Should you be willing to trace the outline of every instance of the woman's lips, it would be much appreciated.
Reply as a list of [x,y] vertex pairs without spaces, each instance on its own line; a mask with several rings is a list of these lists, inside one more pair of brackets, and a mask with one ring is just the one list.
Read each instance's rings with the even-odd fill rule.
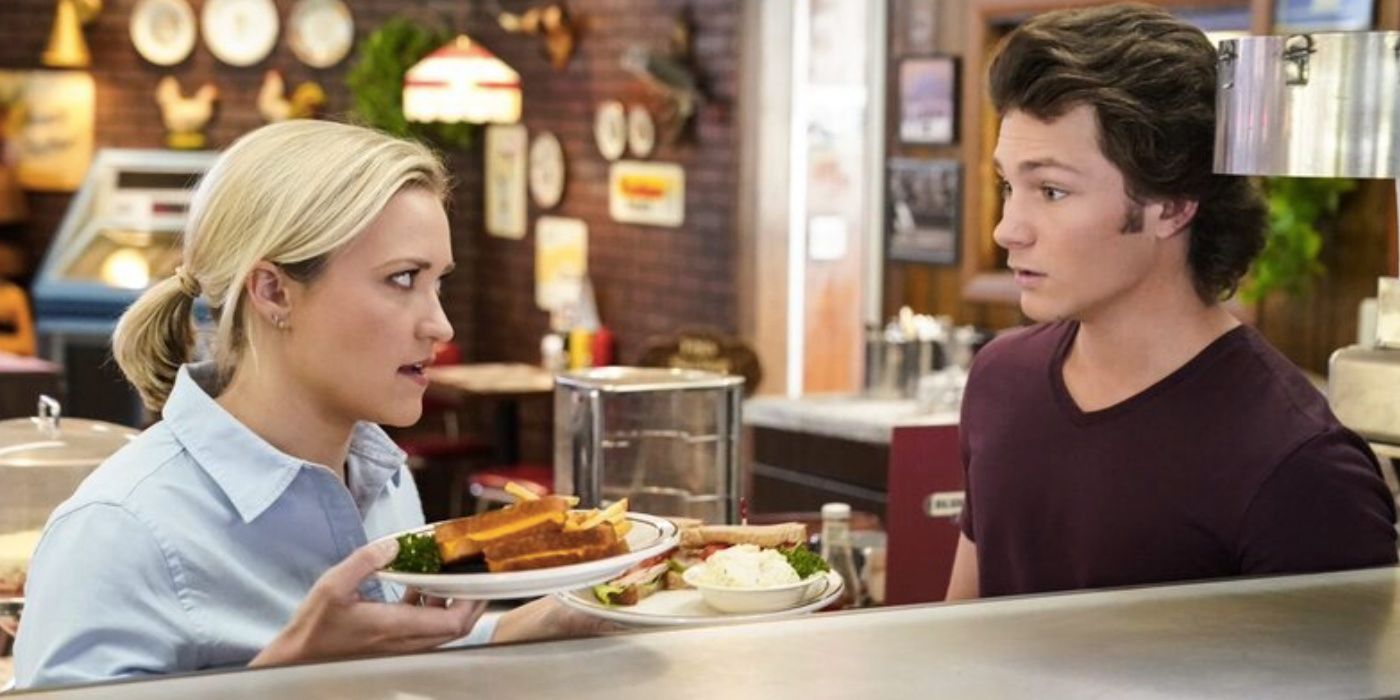
[[420,386],[426,387],[429,383],[424,371],[424,366],[422,363],[402,366],[398,368],[398,374],[413,381]]
[[1025,290],[1037,288],[1042,283],[1045,278],[1044,274],[1032,271],[1021,269],[1015,269],[1014,274],[1015,280],[1018,286]]

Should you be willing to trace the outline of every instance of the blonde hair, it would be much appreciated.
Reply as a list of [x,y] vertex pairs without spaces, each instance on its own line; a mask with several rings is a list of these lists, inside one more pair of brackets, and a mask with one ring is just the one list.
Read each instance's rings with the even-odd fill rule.
[[357,237],[401,189],[419,186],[444,199],[449,186],[443,163],[425,146],[358,126],[311,120],[296,120],[267,125],[241,137],[219,157],[195,189],[184,236],[181,268],[169,278],[151,287],[121,316],[113,336],[113,354],[122,372],[138,391],[145,406],[156,413],[162,411],[181,365],[189,360],[195,337],[191,314],[196,296],[204,296],[218,323],[211,347],[221,377],[227,381],[247,344],[251,328],[241,310],[246,279],[256,264],[265,260],[282,267],[294,280],[312,282],[330,256]]

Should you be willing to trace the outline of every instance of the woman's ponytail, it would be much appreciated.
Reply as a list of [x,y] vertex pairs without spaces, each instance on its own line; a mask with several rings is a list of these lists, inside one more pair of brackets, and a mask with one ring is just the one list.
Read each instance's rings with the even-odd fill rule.
[[194,298],[185,288],[185,274],[176,274],[148,289],[120,318],[113,336],[113,355],[120,369],[139,394],[146,408],[157,414],[161,412],[172,389],[180,366],[189,360],[195,337],[192,316]]

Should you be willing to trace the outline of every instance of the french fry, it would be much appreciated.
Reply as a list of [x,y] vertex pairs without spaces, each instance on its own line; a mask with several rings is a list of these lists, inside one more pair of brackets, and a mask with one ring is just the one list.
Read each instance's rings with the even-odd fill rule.
[[617,517],[625,517],[628,501],[625,497],[602,510],[590,513],[586,519],[571,529],[588,530],[605,522],[614,523]]
[[604,515],[604,519],[610,521],[616,516],[625,516],[628,506],[628,498],[623,498],[609,506],[602,511]]
[[538,500],[539,496],[532,491],[512,481],[507,483],[504,489],[507,493],[514,497],[519,501],[531,501]]
[[620,539],[625,537],[627,533],[631,530],[633,526],[631,521],[630,521],[624,519],[619,522],[612,523],[617,536]]

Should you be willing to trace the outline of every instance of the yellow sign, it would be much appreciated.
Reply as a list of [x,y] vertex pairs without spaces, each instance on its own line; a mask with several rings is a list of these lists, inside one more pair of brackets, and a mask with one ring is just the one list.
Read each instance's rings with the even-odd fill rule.
[[15,158],[17,178],[22,188],[33,190],[56,191],[75,191],[82,182],[92,157],[94,145],[95,86],[91,75],[82,71],[0,71],[0,97],[16,96],[9,118],[0,127],[4,128],[3,135]]
[[633,161],[618,161],[611,165],[609,207],[612,218],[620,222],[675,227],[683,225],[685,210],[685,174],[680,165]]
[[587,259],[588,231],[586,222],[579,219],[543,216],[536,223],[536,304],[543,310],[554,311],[569,308],[578,302],[581,291],[582,281],[588,273]]

